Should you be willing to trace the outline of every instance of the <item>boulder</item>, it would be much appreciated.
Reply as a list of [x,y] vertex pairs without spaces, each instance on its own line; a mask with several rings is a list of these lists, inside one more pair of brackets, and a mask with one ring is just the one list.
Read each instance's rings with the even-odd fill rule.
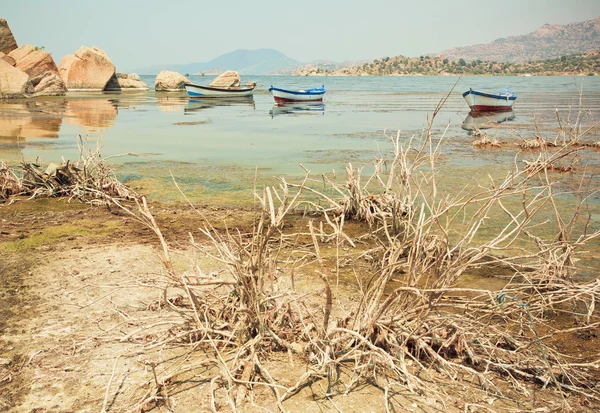
[[106,86],[104,90],[111,91],[129,89],[147,90],[149,89],[148,85],[141,81],[138,75],[134,73],[134,74],[129,75],[126,73],[116,73],[109,81]]
[[240,78],[238,73],[234,71],[226,71],[213,80],[208,86],[215,87],[223,88],[234,87],[240,87]]
[[58,69],[50,53],[30,45],[22,45],[8,54],[8,57],[12,57],[17,64],[14,66],[22,70],[32,77],[36,77],[45,73],[46,72],[52,72],[58,74]]
[[0,60],[0,98],[19,98],[26,97],[33,93],[33,86],[27,74],[21,70],[11,65],[4,60]]
[[7,54],[17,48],[17,44],[11,31],[6,20],[0,17],[0,52]]
[[68,89],[104,90],[108,82],[115,73],[115,68],[111,60],[106,53],[95,46],[91,48],[82,45],[74,54],[65,56],[61,61],[58,68],[59,73]]
[[33,87],[33,92],[34,96],[61,96],[65,95],[67,90],[63,81],[59,74],[55,72],[51,71],[47,71],[42,74],[30,78],[31,83]]
[[184,88],[184,83],[188,83],[189,81],[186,77],[176,72],[174,72],[163,70],[157,76],[155,80],[155,91],[178,91]]

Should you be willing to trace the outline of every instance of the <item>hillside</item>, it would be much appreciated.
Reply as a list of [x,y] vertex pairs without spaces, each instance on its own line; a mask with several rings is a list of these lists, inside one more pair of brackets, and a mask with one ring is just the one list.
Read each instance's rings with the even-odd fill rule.
[[571,55],[600,49],[600,16],[592,20],[572,23],[565,25],[554,25],[546,24],[535,31],[529,34],[497,39],[490,43],[449,49],[430,56],[443,57],[457,61],[462,58],[467,61],[480,60],[514,63],[559,58],[564,55]]
[[171,64],[159,65],[137,69],[135,72],[141,74],[156,74],[163,70],[170,70],[185,74],[186,73],[192,74],[208,72],[214,74],[222,73],[226,70],[235,70],[241,74],[250,75],[248,74],[259,75],[279,70],[283,68],[294,66],[298,66],[300,62],[294,59],[289,58],[285,54],[273,49],[259,49],[253,50],[239,49],[234,51],[220,56],[208,62],[197,62],[185,64]]
[[419,58],[410,58],[402,56],[388,57],[361,65],[347,67],[336,71],[322,70],[318,68],[300,71],[294,74],[300,76],[391,76],[420,75],[522,75],[526,74],[537,75],[600,75],[600,50],[587,53],[567,56],[546,60],[523,63],[513,63],[476,60],[468,63],[464,58],[454,62],[448,58],[423,56]]
[[325,60],[321,60],[284,68],[266,74],[271,75],[293,75],[298,72],[303,71],[321,70],[322,71],[335,71],[343,69],[344,67],[361,65],[368,62],[368,60],[345,61],[341,62],[329,61]]

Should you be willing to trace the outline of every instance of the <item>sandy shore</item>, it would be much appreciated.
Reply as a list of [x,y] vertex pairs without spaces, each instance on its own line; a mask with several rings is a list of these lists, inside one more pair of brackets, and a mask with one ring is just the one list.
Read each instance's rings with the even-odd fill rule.
[[[201,351],[189,353],[189,346],[151,346],[152,336],[150,329],[146,341],[132,338],[145,326],[162,324],[174,318],[173,312],[160,307],[162,268],[157,253],[159,245],[153,233],[121,212],[58,200],[41,200],[0,205],[0,272],[2,305],[0,309],[0,411],[23,412],[50,412],[147,411],[168,411],[165,406],[137,406],[154,379],[150,365],[156,363],[159,377],[167,377],[177,367],[202,362],[207,356]],[[555,392],[532,386],[528,396],[506,389],[511,398],[493,398],[473,385],[452,381],[432,371],[429,379],[440,382],[449,396],[444,400],[425,394],[413,394],[400,387],[391,399],[398,411],[432,412],[497,411],[508,409],[527,411],[537,407],[551,408],[561,402]],[[285,402],[285,409],[294,412],[385,412],[383,389],[376,383],[361,385],[346,394],[342,387],[326,393],[326,379],[309,386]],[[200,374],[181,375],[169,383],[171,406],[176,412],[202,412],[211,410],[211,380],[219,371],[207,369]],[[183,254],[177,261],[182,268],[186,265],[188,231],[197,231],[203,220],[188,208],[154,205],[153,210],[168,242]],[[307,361],[298,355],[281,352],[264,361],[279,383],[291,386],[307,368]],[[202,208],[202,213],[218,225],[249,227],[252,215],[248,209]],[[277,411],[277,406],[271,390],[256,386],[253,399],[245,401],[238,411]],[[299,275],[296,283],[307,292],[318,297],[322,284],[311,277]],[[205,273],[222,270],[217,263],[197,258]],[[231,411],[225,397],[217,395],[216,406],[219,411]]]

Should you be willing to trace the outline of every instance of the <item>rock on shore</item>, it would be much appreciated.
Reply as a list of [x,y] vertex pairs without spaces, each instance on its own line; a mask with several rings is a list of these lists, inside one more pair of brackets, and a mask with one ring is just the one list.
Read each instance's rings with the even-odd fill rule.
[[13,66],[4,60],[0,60],[0,98],[21,98],[33,94],[34,90],[28,74]]
[[176,72],[168,71],[163,69],[157,76],[155,80],[155,91],[179,91],[184,89],[184,83],[188,83],[189,81],[186,77]]
[[7,55],[1,54],[0,60],[3,64],[0,68],[0,98],[19,98],[41,96],[56,96],[65,95],[66,89],[64,83],[58,74],[57,68],[50,54],[49,53],[29,45],[22,45]]
[[115,73],[115,67],[105,51],[99,49],[95,46],[91,48],[82,45],[74,54],[67,55],[62,59],[58,68],[60,75],[65,83],[67,89],[72,90],[82,89],[89,90],[104,90],[108,82]]
[[238,73],[234,71],[226,71],[213,80],[208,86],[215,87],[223,88],[234,87],[240,87],[240,77]]
[[148,90],[149,88],[147,84],[141,81],[140,77],[134,73],[130,74],[124,73],[116,73],[109,81],[106,86],[104,90],[111,91],[117,91],[127,89]]
[[58,74],[58,69],[51,55],[44,50],[39,49],[31,45],[26,44],[19,47],[7,55],[16,62],[15,67],[22,70],[30,76],[35,77],[43,74],[46,72],[50,72]]
[[0,52],[7,54],[16,49],[17,45],[16,41],[10,29],[6,20],[0,17]]

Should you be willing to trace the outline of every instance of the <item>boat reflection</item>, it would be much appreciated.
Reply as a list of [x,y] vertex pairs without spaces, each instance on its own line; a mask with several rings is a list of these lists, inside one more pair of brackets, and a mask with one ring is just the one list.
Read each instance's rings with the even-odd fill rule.
[[252,96],[248,97],[229,98],[197,99],[189,99],[187,104],[184,109],[184,113],[191,113],[206,110],[217,107],[230,106],[248,106],[255,110],[255,104],[254,100]]
[[290,103],[284,104],[274,105],[270,113],[270,114],[273,119],[275,116],[286,115],[298,115],[303,114],[324,115],[325,110],[325,106],[322,102],[314,103]]
[[514,111],[505,112],[469,112],[462,124],[462,129],[466,130],[470,134],[474,131],[484,129],[494,128],[498,125],[515,119]]

